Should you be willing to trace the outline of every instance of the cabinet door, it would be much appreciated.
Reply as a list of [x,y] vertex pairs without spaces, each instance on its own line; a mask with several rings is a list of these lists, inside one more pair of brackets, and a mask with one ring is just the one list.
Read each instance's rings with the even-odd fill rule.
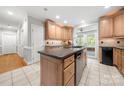
[[74,86],[74,74],[73,76],[69,82],[68,82],[66,86]]
[[106,18],[101,18],[100,21],[100,26],[99,24],[100,30],[100,38],[108,38],[113,36],[113,19],[109,17],[104,17]]
[[124,37],[124,25],[123,27],[124,21],[124,13],[122,14],[121,14],[115,17],[114,20],[114,33],[115,37]]
[[117,49],[117,65],[119,70],[121,71],[122,65],[122,61],[121,56],[122,54],[120,49]]
[[124,75],[124,50],[122,50],[122,72]]
[[113,64],[117,66],[117,52],[115,47],[113,51],[113,57],[114,55],[113,60]]
[[68,39],[71,40],[72,40],[72,28],[69,28],[68,31]]
[[102,48],[100,46],[99,51],[99,62],[102,63]]
[[56,39],[61,40],[62,38],[62,31],[60,26],[56,26]]
[[62,39],[65,40],[67,39],[67,35],[66,28],[63,27],[62,30]]
[[56,39],[56,35],[55,28],[56,27],[54,23],[52,22],[48,22],[48,38],[51,39]]

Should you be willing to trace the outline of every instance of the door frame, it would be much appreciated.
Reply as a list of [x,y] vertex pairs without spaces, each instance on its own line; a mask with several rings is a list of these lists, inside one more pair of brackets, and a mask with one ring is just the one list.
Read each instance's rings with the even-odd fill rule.
[[[34,58],[33,49],[34,49],[34,41],[33,41],[34,36],[33,36],[33,27],[35,27],[35,26],[41,26],[43,32],[43,43],[45,42],[45,36],[44,36],[46,34],[44,33],[44,29],[42,23],[41,25],[31,24],[31,59],[32,59],[32,63],[36,62],[34,60],[35,58]],[[44,45],[44,44],[43,45]]]

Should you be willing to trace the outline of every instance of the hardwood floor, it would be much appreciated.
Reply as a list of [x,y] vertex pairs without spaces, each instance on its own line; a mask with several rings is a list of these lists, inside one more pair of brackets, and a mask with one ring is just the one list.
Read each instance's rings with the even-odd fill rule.
[[3,55],[0,56],[0,73],[1,73],[13,70],[14,69],[15,69],[28,65],[26,63],[18,54],[14,53],[13,54],[9,54]]

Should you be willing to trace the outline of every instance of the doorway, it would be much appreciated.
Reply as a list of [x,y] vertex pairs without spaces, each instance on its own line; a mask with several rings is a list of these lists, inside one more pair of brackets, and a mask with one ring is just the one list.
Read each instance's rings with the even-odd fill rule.
[[16,53],[16,33],[12,32],[14,33],[10,32],[3,32],[2,35],[2,54],[5,54]]

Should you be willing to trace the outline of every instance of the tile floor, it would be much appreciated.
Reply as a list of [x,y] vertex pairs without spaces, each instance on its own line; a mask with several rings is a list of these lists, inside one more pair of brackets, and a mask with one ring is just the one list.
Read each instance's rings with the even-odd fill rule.
[[79,86],[83,86],[81,85],[86,86],[123,86],[124,84],[124,78],[116,68],[117,67],[111,66],[109,66],[98,63],[98,61],[93,59],[88,59],[88,63],[86,67],[83,72],[82,78],[80,82]]
[[[118,71],[115,67],[105,65],[101,64],[98,63],[97,60],[92,59],[88,59],[88,63],[86,67],[83,72],[82,78],[80,82],[79,86],[123,86],[124,84],[124,79],[123,77]],[[39,63],[37,63],[27,66],[14,70],[1,74],[0,75],[0,86],[39,86],[40,84],[40,70],[39,72],[40,68]]]

